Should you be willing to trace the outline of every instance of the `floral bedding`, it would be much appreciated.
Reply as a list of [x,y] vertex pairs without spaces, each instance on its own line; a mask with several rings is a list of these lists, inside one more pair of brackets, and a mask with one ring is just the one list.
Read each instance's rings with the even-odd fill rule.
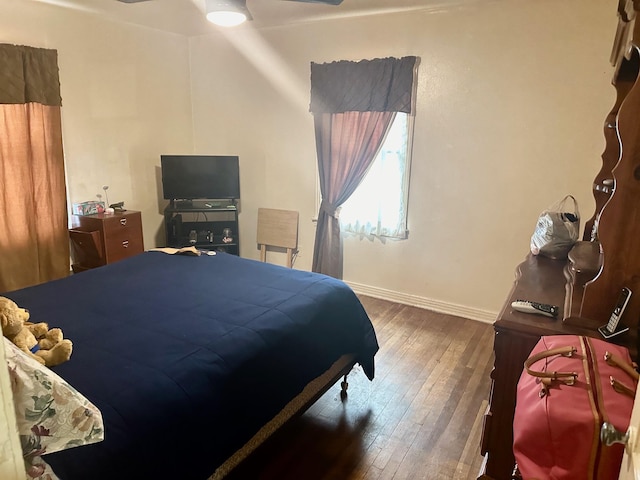
[[55,474],[40,456],[74,447],[98,442],[104,440],[104,429],[101,413],[92,403],[54,372],[26,355],[12,343],[3,336],[6,357],[12,389],[18,428],[28,479],[55,480]]

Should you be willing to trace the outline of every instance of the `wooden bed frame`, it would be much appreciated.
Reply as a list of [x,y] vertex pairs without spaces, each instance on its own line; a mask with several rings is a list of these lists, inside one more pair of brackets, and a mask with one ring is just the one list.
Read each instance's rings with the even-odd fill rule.
[[341,357],[324,373],[313,380],[274,417],[257,432],[243,447],[238,450],[221,465],[208,480],[222,480],[236,467],[247,458],[261,445],[291,420],[302,414],[336,383],[342,377],[340,396],[343,401],[346,397],[348,385],[347,376],[355,364],[355,355],[348,354]]

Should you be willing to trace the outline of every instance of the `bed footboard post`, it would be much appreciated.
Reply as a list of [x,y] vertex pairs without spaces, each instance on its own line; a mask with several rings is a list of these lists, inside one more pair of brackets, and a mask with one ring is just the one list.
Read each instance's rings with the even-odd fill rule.
[[346,398],[347,394],[348,384],[347,379],[347,375],[349,374],[345,374],[342,382],[341,383],[341,390],[340,395],[342,400],[344,400]]

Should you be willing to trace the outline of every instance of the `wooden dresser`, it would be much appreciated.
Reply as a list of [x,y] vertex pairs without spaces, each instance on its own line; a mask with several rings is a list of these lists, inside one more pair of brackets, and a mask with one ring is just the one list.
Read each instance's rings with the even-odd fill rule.
[[109,214],[102,213],[93,215],[74,215],[72,222],[73,227],[70,231],[71,249],[73,260],[72,268],[75,273],[114,262],[144,252],[141,213],[137,211],[126,210],[126,211]]
[[[481,453],[485,456],[483,469],[479,478],[501,480],[510,479],[514,468],[514,457],[512,452],[513,436],[512,428],[515,406],[517,382],[522,372],[524,362],[539,339],[543,335],[576,334],[602,338],[596,329],[590,328],[590,319],[576,318],[565,318],[565,307],[567,279],[572,267],[572,261],[560,261],[538,256],[528,255],[523,263],[518,266],[514,285],[494,325],[494,368],[491,374],[491,387],[489,403],[484,419]],[[528,299],[560,306],[560,311],[558,319],[518,312],[511,309],[511,302],[520,299]],[[636,333],[634,328],[631,333],[616,337],[611,341],[627,346],[636,358]],[[607,318],[595,322],[599,325],[606,323]]]
[[[512,426],[515,407],[517,383],[529,353],[542,335],[578,334],[602,338],[596,328],[607,322],[623,287],[629,288],[633,294],[621,320],[630,331],[610,340],[629,347],[633,358],[637,360],[638,320],[640,316],[640,248],[637,240],[640,236],[640,87],[638,80],[640,68],[640,21],[636,26],[635,19],[640,9],[640,0],[621,0],[618,7],[619,24],[611,59],[615,69],[613,82],[617,95],[615,105],[604,121],[605,150],[602,155],[602,167],[592,183],[596,207],[592,217],[586,221],[583,238],[570,253],[568,260],[554,260],[540,256],[528,255],[517,268],[514,285],[494,325],[494,368],[491,374],[491,394],[484,420],[481,450],[484,460],[479,479],[510,480],[514,467]],[[511,308],[511,302],[520,299],[556,305],[561,309],[557,319],[517,312]]]

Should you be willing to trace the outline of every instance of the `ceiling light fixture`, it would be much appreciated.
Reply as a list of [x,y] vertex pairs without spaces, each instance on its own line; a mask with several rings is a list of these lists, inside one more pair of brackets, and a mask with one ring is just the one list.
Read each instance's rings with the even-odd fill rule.
[[246,6],[246,0],[206,0],[206,19],[219,26],[229,27],[238,25],[247,20],[251,20],[252,18],[250,13]]

